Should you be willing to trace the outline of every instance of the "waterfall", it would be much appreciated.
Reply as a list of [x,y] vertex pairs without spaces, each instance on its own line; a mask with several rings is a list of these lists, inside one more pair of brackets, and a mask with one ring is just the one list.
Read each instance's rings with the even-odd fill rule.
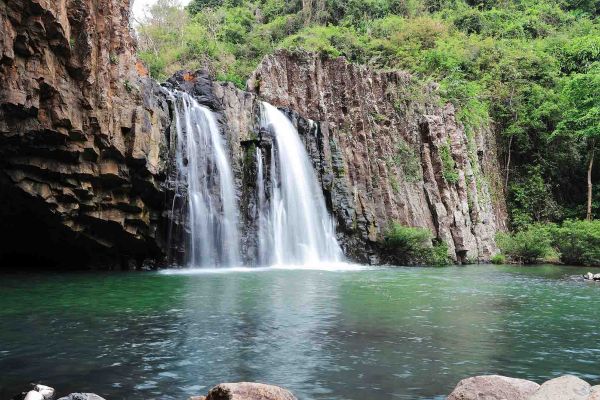
[[175,157],[177,169],[174,204],[178,198],[184,208],[182,213],[186,219],[187,233],[186,260],[189,266],[239,266],[240,260],[237,205],[233,175],[226,147],[213,114],[209,109],[200,105],[194,98],[183,92],[176,92],[172,95],[175,99],[176,143]]
[[[334,223],[327,210],[322,191],[307,153],[293,124],[281,111],[267,103],[262,103],[261,122],[262,128],[271,132],[274,140],[271,150],[270,180],[271,194],[269,207],[260,204],[263,195],[259,192],[259,262],[266,264],[310,264],[336,262],[342,259],[342,252],[335,236]],[[257,161],[259,165],[258,175],[262,175],[262,155],[257,151]],[[261,176],[257,186],[258,190],[265,192]]]

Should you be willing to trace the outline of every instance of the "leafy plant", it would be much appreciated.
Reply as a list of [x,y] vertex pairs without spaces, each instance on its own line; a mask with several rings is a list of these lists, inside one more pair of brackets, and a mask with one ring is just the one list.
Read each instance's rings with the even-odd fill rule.
[[434,239],[432,234],[428,229],[403,226],[397,223],[392,223],[384,235],[384,245],[387,250],[399,259],[402,263],[411,264],[445,265],[450,262],[448,255],[448,247],[444,242]]

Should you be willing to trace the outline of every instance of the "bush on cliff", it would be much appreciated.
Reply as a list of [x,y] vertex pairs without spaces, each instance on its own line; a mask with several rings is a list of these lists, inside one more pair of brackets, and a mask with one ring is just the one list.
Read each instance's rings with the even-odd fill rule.
[[444,242],[434,238],[432,234],[428,229],[412,227],[406,227],[394,222],[390,226],[384,234],[384,246],[389,253],[402,264],[435,265],[446,265],[450,263],[448,255],[448,247]]

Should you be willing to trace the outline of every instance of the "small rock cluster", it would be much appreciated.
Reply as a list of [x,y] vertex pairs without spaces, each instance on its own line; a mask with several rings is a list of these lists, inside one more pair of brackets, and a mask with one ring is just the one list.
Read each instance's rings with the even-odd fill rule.
[[[194,396],[188,400],[298,400],[290,391],[276,386],[259,383],[247,382],[240,382],[238,383],[222,383],[209,390],[207,396]],[[14,397],[12,400],[54,400],[55,390],[48,386],[37,384],[29,391]],[[72,393],[67,396],[60,398],[56,400],[105,400],[104,398],[92,393]]]
[[[53,400],[55,395],[55,389],[51,387],[45,385],[39,384],[35,384],[32,389],[27,392],[24,392],[19,395],[15,396],[12,400]],[[67,396],[60,398],[56,400],[106,400],[101,397],[95,394],[91,393],[72,393]]]
[[593,386],[575,376],[567,375],[550,380],[540,385],[534,382],[522,379],[511,378],[497,375],[469,377],[460,381],[452,393],[448,396],[447,400],[568,400],[600,400],[600,385]]
[[600,281],[600,273],[596,274],[590,273],[592,272],[587,272],[584,276],[585,279],[587,280]]

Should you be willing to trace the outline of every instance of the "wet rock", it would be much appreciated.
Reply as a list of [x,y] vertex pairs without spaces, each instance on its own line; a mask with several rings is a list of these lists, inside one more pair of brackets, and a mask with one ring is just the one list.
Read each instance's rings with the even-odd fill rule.
[[106,400],[100,396],[97,395],[92,393],[72,393],[67,396],[59,398],[58,400]]
[[590,273],[592,272],[587,272],[584,276],[585,279],[592,280],[594,279],[594,274]]
[[378,72],[349,63],[343,58],[330,58],[309,53],[280,51],[265,58],[249,81],[247,86],[263,99],[278,107],[291,110],[297,115],[317,122],[316,128],[304,129],[300,120],[297,125],[322,184],[327,203],[337,222],[339,237],[346,253],[356,260],[364,262],[371,260],[394,262],[396,255],[383,253],[383,257],[376,257],[382,250],[377,246],[390,222],[397,221],[403,225],[428,228],[449,245],[449,254],[457,263],[472,260],[486,261],[497,252],[494,238],[497,231],[506,229],[506,208],[502,195],[491,195],[502,193],[494,134],[489,126],[482,126],[471,135],[467,135],[463,126],[458,122],[452,104],[440,106],[435,86],[421,86],[410,74],[403,72]]
[[165,131],[170,122],[166,98],[135,57],[134,41],[129,32],[129,0],[55,0],[49,1],[13,0],[0,2],[0,24],[2,31],[0,42],[0,79],[3,83],[0,92],[0,201],[4,206],[0,211],[0,218],[6,228],[0,235],[0,260],[15,259],[19,265],[26,264],[28,258],[57,266],[126,267],[132,259],[139,265],[145,257],[159,259],[165,253],[160,231],[164,197],[160,184],[165,172],[163,150],[167,145]]
[[600,273],[598,274],[594,274],[593,279],[593,280],[598,281],[600,281]]
[[542,384],[538,390],[528,400],[587,400],[591,393],[591,387],[588,383],[577,377],[569,375],[565,375],[548,381]]
[[216,386],[210,390],[205,400],[298,400],[292,393],[285,389],[276,386],[258,383],[244,382],[238,383],[223,383]]
[[34,390],[32,390],[28,392],[24,398],[24,400],[43,400],[45,399],[43,395],[39,392]]
[[34,390],[38,392],[43,396],[44,400],[51,400],[54,398],[55,390],[51,387],[45,385],[37,384],[34,386]]
[[464,379],[460,381],[452,393],[448,396],[447,400],[527,400],[541,386],[536,383],[531,381],[496,375],[490,375],[486,376],[478,376]]

